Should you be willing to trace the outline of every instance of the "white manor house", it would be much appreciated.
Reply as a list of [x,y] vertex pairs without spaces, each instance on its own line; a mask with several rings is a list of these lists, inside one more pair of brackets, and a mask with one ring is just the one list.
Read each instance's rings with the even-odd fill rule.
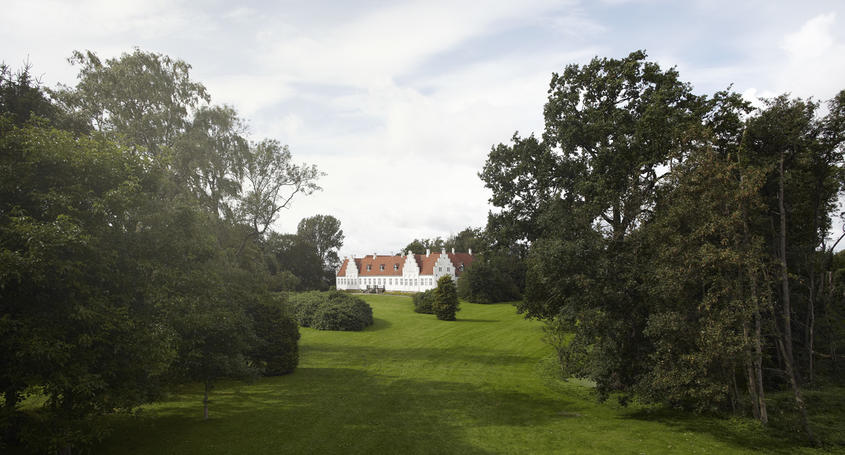
[[435,288],[439,277],[449,276],[455,281],[474,259],[471,248],[467,253],[447,253],[444,248],[440,253],[432,253],[428,249],[425,255],[408,253],[391,256],[374,254],[360,258],[347,257],[336,274],[336,286],[337,290],[364,290],[377,287],[387,291],[420,292]]

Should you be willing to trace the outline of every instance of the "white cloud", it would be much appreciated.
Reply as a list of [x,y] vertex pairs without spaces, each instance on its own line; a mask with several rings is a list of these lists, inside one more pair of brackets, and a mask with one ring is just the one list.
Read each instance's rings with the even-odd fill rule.
[[835,36],[837,18],[835,13],[831,12],[816,16],[804,23],[798,31],[785,35],[782,44],[786,57],[774,80],[775,90],[783,92],[788,91],[797,96],[828,100],[845,87],[845,43]]
[[782,47],[786,50],[790,58],[797,61],[815,60],[821,57],[825,57],[833,50],[834,44],[834,40],[831,34],[831,30],[836,20],[836,14],[832,12],[817,16],[809,20],[803,25],[799,31],[789,34],[784,38]]
[[[75,70],[64,62],[73,49],[92,49],[107,58],[135,46],[181,58],[193,65],[193,77],[207,85],[214,102],[232,104],[248,119],[254,138],[275,137],[290,146],[296,160],[314,163],[329,174],[320,182],[325,191],[296,201],[277,226],[284,231],[293,230],[300,218],[326,212],[339,218],[347,235],[345,252],[389,252],[416,237],[445,236],[468,225],[481,226],[486,220],[488,194],[477,175],[492,144],[507,142],[515,129],[524,135],[542,131],[542,109],[551,72],[596,55],[619,56],[643,46],[664,66],[678,65],[682,77],[695,83],[697,91],[721,89],[732,83],[747,96],[774,95],[788,90],[799,96],[831,97],[845,78],[841,4],[811,2],[797,6],[703,2],[686,15],[644,25],[627,17],[638,8],[654,12],[654,2],[609,1],[604,3],[540,0],[517,2],[503,0],[484,3],[412,0],[365,8],[352,2],[336,4],[330,12],[313,5],[250,4],[249,8],[214,2],[196,4],[158,0],[144,2],[15,0],[6,2],[0,22],[0,58],[15,66],[29,55],[37,73],[46,73],[46,83],[72,83]],[[741,16],[761,15],[736,30],[724,16],[729,9]],[[711,58],[710,47],[735,53],[731,58]],[[696,23],[677,23],[695,17]]]

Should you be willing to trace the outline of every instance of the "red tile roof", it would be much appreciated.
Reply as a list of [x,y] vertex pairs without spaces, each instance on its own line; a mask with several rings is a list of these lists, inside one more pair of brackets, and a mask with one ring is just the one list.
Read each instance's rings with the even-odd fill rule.
[[[401,256],[376,256],[375,258],[371,255],[361,258],[355,258],[354,260],[357,267],[359,276],[401,276],[404,264],[405,258]],[[345,276],[348,259],[346,259],[337,274],[337,276]],[[394,265],[398,266],[398,270],[394,270]],[[367,266],[370,266],[370,270],[367,270]],[[385,266],[382,271],[381,266]]]
[[468,267],[474,260],[474,256],[470,254],[466,253],[447,253],[450,259],[455,268],[456,277],[462,275],[461,265]]
[[[402,276],[404,265],[406,258],[403,256],[375,256],[370,255],[362,258],[355,258],[354,260],[357,267],[359,276]],[[434,266],[441,253],[431,253],[428,257],[420,254],[415,254],[414,258],[420,270],[420,275],[433,275],[433,270]],[[460,276],[461,272],[460,265],[468,266],[474,260],[473,256],[467,253],[447,253],[447,256],[450,260],[455,268],[456,275]],[[346,270],[349,259],[345,259],[337,273],[337,276],[346,276]],[[398,270],[394,270],[394,265],[398,265]],[[384,265],[384,270],[380,270],[382,265]],[[372,269],[367,270],[368,264]]]
[[348,257],[346,260],[345,258],[340,268],[337,273],[337,276],[345,276],[346,274],[347,265],[349,261]]

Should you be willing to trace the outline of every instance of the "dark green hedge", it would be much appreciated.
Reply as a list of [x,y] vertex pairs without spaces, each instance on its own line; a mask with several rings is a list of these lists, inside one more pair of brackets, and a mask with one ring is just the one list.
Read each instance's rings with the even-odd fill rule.
[[423,292],[414,294],[412,298],[414,306],[414,311],[418,313],[430,314],[434,314],[433,306],[434,300],[434,289]]
[[372,309],[364,300],[340,291],[319,292],[314,291],[290,295],[289,304],[293,316],[301,326],[322,330],[353,331],[360,331],[373,323]]

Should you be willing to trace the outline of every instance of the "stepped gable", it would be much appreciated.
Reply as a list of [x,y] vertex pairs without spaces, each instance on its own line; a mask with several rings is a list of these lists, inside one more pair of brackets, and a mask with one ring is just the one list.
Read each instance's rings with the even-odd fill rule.
[[[358,272],[358,276],[402,276],[405,263],[407,256],[381,255],[370,255],[353,259]],[[413,254],[412,257],[417,264],[420,276],[429,275],[434,275],[434,267],[441,255],[440,251],[428,254]],[[447,257],[453,266],[456,277],[461,275],[461,265],[467,267],[473,262],[474,256],[468,253],[446,253]],[[347,276],[347,270],[350,259],[346,258],[337,273],[338,277]],[[383,264],[385,270],[380,270]],[[371,270],[366,270],[369,265]],[[398,268],[394,269],[395,264]]]
[[[377,256],[370,255],[359,259],[355,259],[359,276],[402,276],[404,263],[404,258],[400,256],[375,255]],[[398,270],[394,270],[394,265],[398,266]],[[383,264],[385,270],[380,270]],[[370,270],[367,269],[370,265]]]

